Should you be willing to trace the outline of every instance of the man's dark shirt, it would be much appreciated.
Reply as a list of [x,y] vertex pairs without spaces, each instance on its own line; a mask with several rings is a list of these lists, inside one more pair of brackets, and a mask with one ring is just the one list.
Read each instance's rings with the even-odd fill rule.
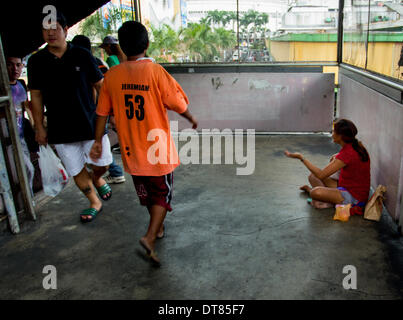
[[102,79],[103,77],[92,54],[87,50],[80,47],[69,44],[67,50],[60,59],[48,51],[47,47],[32,55],[28,62],[28,85],[31,90],[40,90],[42,94],[44,104],[47,112],[48,142],[52,144],[58,144],[76,142],[94,139],[95,132],[96,108],[93,93],[93,85]]
[[105,74],[108,70],[108,67],[106,66],[105,65],[102,60],[96,57],[94,57],[96,60],[96,62],[100,71],[103,73],[101,74]]

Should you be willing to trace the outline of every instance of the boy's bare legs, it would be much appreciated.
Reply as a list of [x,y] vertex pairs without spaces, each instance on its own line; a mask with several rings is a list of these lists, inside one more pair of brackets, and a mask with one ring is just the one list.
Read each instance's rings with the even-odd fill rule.
[[[157,238],[161,239],[164,235],[164,223],[162,222],[158,232],[157,234]],[[147,206],[147,207],[150,217],[151,220],[151,210],[152,206]]]
[[167,213],[167,209],[161,206],[157,205],[153,205],[148,208],[150,216],[150,221],[146,235],[140,239],[140,242],[150,256],[155,262],[160,262],[156,255],[154,251],[155,247],[155,243],[157,236],[160,232]]
[[[99,211],[102,207],[102,203],[98,197],[93,187],[93,183],[90,175],[85,166],[80,173],[78,175],[74,176],[74,180],[77,186],[83,193],[86,196],[90,203],[90,207],[95,209]],[[82,219],[92,219],[92,216],[82,216]]]

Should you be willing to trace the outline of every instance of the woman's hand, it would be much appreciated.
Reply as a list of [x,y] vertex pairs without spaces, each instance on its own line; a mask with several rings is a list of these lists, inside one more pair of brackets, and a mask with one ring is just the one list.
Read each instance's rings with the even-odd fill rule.
[[286,150],[285,152],[284,150],[284,153],[287,157],[301,160],[303,159],[303,157],[301,153],[290,153],[290,152]]

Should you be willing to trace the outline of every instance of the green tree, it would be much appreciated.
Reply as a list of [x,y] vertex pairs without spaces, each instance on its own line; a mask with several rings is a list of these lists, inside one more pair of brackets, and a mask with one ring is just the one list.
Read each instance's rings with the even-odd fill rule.
[[235,30],[235,25],[237,22],[237,13],[233,12],[227,12],[225,17],[225,21],[227,21],[227,23],[232,23],[232,30]]
[[263,49],[265,46],[265,42],[260,38],[258,42],[257,31],[261,34],[266,34],[266,26],[269,20],[268,14],[264,13],[260,13],[254,10],[249,10],[244,14],[243,14],[239,21],[240,25],[240,30],[242,34],[242,38],[247,38],[248,48],[251,48],[250,43],[251,33],[253,33],[254,42],[253,47],[255,49]]
[[167,62],[170,55],[175,59],[180,50],[179,47],[179,42],[180,42],[178,33],[174,30],[168,25],[164,24],[162,27],[158,28],[151,26],[151,30],[150,45],[148,50],[148,54],[155,58],[159,62]]
[[111,8],[109,11],[109,20],[105,23],[99,9],[93,14],[87,18],[81,23],[80,29],[80,33],[90,38],[91,42],[96,42],[102,40],[105,36],[109,35],[116,34],[118,29],[121,25],[124,22],[132,19],[131,14],[124,11],[120,8]]
[[217,28],[216,30],[215,28],[216,39],[216,43],[219,50],[223,57],[224,61],[226,61],[227,57],[226,53],[230,50],[231,51],[236,46],[237,40],[236,34],[231,30],[227,30],[224,28]]
[[189,54],[193,62],[206,62],[213,61],[213,58],[218,55],[218,51],[217,47],[218,37],[211,29],[208,25],[204,24],[193,23],[189,23],[188,27],[181,30],[180,34],[180,38],[183,42],[185,46],[185,53]]
[[226,20],[227,12],[225,11],[213,10],[215,11],[208,11],[205,21],[213,28],[217,26],[219,27],[221,26],[225,27],[225,25],[229,22]]

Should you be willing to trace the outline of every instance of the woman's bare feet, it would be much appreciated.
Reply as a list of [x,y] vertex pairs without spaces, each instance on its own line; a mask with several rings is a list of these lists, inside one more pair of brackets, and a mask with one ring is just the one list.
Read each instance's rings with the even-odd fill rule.
[[310,191],[313,189],[307,185],[303,185],[305,186],[300,187],[300,190],[305,192],[310,193]]
[[320,201],[316,200],[312,200],[311,204],[314,208],[318,209],[322,209],[333,208],[334,206],[334,204]]

